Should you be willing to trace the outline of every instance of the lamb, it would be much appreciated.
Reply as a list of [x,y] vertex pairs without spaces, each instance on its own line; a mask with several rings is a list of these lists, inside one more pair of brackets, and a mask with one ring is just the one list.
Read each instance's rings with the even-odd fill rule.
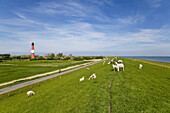
[[118,60],[118,63],[123,63],[123,61],[122,60]]
[[87,80],[96,78],[96,76],[97,75],[93,74],[89,77],[89,79]]
[[103,61],[103,66],[105,63],[105,61]]
[[84,79],[84,75],[81,79],[80,77],[80,81],[83,81]]
[[[124,72],[124,64],[118,64],[116,61],[115,63],[118,67],[123,69]],[[119,72],[119,69],[118,70]]]
[[115,72],[116,70],[119,71],[119,67],[116,65],[112,65],[112,66]]
[[111,62],[110,60],[108,64],[110,64],[114,61],[111,60]]
[[142,69],[142,64],[139,64],[139,69]]
[[28,91],[27,93],[27,97],[31,96],[35,94],[36,93],[32,91]]

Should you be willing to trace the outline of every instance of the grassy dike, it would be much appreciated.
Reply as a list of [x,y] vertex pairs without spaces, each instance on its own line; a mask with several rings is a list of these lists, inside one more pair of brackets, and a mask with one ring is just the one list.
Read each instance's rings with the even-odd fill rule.
[[[26,91],[4,99],[0,100],[0,107],[1,113],[16,112],[16,113],[20,112],[24,113],[25,112],[39,112],[44,113],[48,112],[53,113],[64,113],[68,112],[77,113],[109,113],[109,103],[111,103],[111,112],[115,113],[120,112],[120,113],[129,112],[141,113],[142,112],[156,112],[160,113],[161,112],[168,113],[170,109],[170,69],[163,67],[137,61],[133,62],[129,59],[122,58],[125,65],[125,71],[115,72],[115,74],[112,70],[112,66],[107,64],[107,61],[104,65],[101,63],[90,66],[90,71],[85,68],[65,75],[60,79],[59,77],[56,79],[31,89],[37,93],[33,96],[28,98],[26,96]],[[96,73],[97,78],[93,80],[88,80],[88,78],[92,73]],[[138,69],[139,63],[143,63],[143,69],[141,70]],[[83,76],[85,76],[85,80],[81,82],[78,81]],[[113,79],[109,93],[109,86],[112,76]]]
[[[112,111],[115,112],[121,112],[119,113],[126,112],[140,112],[151,113],[155,112],[160,113],[166,113],[170,112],[170,69],[152,64],[147,64],[151,61],[147,61],[147,63],[136,61],[134,63],[130,61],[132,60],[123,59],[123,60],[125,64],[125,72],[120,72],[115,74],[114,77],[111,92],[112,90]],[[144,66],[142,70],[138,69],[138,67],[140,63]],[[158,64],[160,62],[155,62],[154,63]],[[153,63],[153,62],[152,60],[151,63]]]

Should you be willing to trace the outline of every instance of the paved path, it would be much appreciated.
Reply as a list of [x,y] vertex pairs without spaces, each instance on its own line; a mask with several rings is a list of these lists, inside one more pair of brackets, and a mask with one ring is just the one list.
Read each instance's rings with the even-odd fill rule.
[[93,63],[80,67],[70,70],[56,74],[41,78],[34,80],[33,80],[19,84],[8,87],[1,89],[0,90],[0,94],[3,94],[14,90],[19,89],[23,87],[37,83],[42,81],[56,77],[64,74],[72,72],[76,70],[81,69],[85,67],[93,65],[103,61],[104,60],[97,62]]

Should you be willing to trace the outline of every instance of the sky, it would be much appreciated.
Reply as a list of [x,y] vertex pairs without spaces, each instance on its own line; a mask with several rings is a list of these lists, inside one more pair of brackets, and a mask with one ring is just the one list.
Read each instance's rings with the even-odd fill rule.
[[43,55],[46,53],[52,52],[56,54],[60,52],[65,54],[82,55],[101,55],[124,56],[170,56],[170,0],[0,0],[0,54],[9,53],[13,55],[31,54],[31,43],[35,42],[35,54]]

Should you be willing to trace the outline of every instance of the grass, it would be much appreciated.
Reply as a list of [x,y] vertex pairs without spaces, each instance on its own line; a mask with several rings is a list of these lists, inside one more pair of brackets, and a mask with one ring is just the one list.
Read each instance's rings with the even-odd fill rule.
[[[169,72],[170,74],[170,69],[163,67],[137,61],[133,62],[129,59],[122,58],[125,65],[125,72],[122,71],[113,73],[112,66],[107,64],[103,65],[101,63],[90,66],[90,70],[87,70],[86,68],[64,75],[61,79],[57,77],[57,79],[51,81],[31,89],[37,93],[33,96],[28,98],[26,96],[26,89],[23,93],[19,93],[7,98],[0,100],[0,109],[2,113],[11,112],[17,112],[19,111],[23,113],[26,112],[39,112],[44,113],[48,112],[53,113],[53,112],[64,113],[68,112],[77,113],[89,113],[93,112],[98,113],[102,113],[109,112],[109,102],[111,101],[111,111],[116,113],[118,112],[122,113],[127,112],[144,112],[149,113],[151,112],[166,113],[170,112],[170,79]],[[113,75],[113,79],[111,87],[111,98],[110,100],[109,93],[109,83]],[[97,78],[92,80],[87,80],[92,73],[96,73]],[[143,65],[143,69],[139,71],[138,67],[141,62]],[[81,82],[78,80],[83,76],[85,76],[85,80]]]
[[[45,84],[40,85],[40,87],[36,87],[32,89],[37,93],[33,97],[29,98],[26,97],[26,93],[21,93],[13,96],[7,99],[2,99],[0,103],[0,106],[1,112],[16,112],[20,111],[25,112],[39,112],[43,113],[48,112],[59,112],[57,113],[67,112],[108,112],[108,102],[109,100],[108,95],[108,91],[107,87],[110,80],[111,75],[112,77],[111,67],[108,65],[105,67],[100,63],[94,66],[90,66],[90,70],[89,71],[85,68],[71,73],[64,76],[63,75],[61,79],[58,78],[49,82]],[[91,80],[87,80],[92,73],[93,73],[96,72],[97,78],[98,79]],[[86,81],[79,82],[79,78],[83,76],[85,76]],[[7,106],[3,106],[8,103],[8,109]],[[102,76],[102,75],[106,75],[107,76]],[[110,68],[110,70],[106,69]]]
[[170,63],[164,62],[155,61],[145,60],[137,59],[135,60],[147,63],[154,65],[156,65],[164,67],[170,68]]
[[43,61],[39,60],[41,61],[8,61],[0,63],[2,64],[13,64],[11,65],[0,65],[0,83],[2,83],[14,80],[31,76],[38,74],[45,73],[51,71],[57,70],[58,69],[65,68],[71,66],[81,64],[86,62],[82,61],[80,62],[74,61],[66,61],[62,60],[64,61],[59,60],[61,61],[55,60],[41,60]]
[[138,69],[138,65],[142,62],[135,61],[137,62],[132,63],[131,60],[127,60],[123,59],[126,65],[125,72],[120,72],[115,74],[114,77],[112,87],[112,111],[121,112],[121,113],[126,111],[131,112],[145,112],[149,113],[156,112],[160,113],[165,112],[170,112],[170,89],[170,69],[163,67],[147,64],[149,63],[142,63],[143,65],[143,69],[141,70]]

